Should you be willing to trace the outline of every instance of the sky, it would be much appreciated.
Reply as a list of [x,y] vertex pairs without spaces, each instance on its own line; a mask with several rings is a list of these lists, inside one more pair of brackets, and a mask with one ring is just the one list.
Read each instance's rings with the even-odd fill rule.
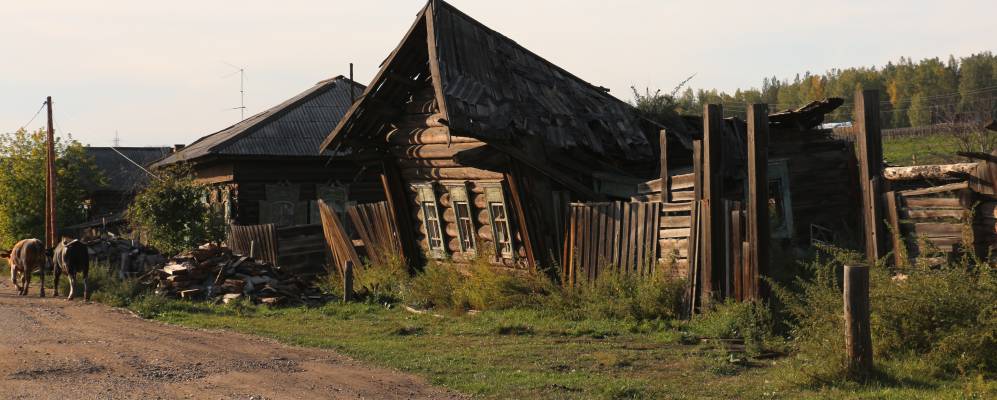
[[[110,146],[117,134],[120,146],[170,145],[190,142],[240,120],[240,67],[244,69],[246,116],[266,109],[329,77],[348,74],[348,64],[355,63],[355,78],[365,85],[408,28],[426,0],[312,0],[260,1],[176,0],[155,2],[127,0],[0,0],[0,133],[12,132],[29,121],[47,96],[53,96],[56,132],[94,146]],[[669,90],[694,73],[691,87],[727,90],[760,86],[763,77],[790,78],[799,72],[884,64],[902,56],[917,59],[997,50],[997,1],[840,1],[820,3],[794,1],[550,0],[450,0],[450,4],[590,83],[611,88],[611,93],[624,100],[632,99],[631,87]],[[44,111],[28,127],[44,127]]]

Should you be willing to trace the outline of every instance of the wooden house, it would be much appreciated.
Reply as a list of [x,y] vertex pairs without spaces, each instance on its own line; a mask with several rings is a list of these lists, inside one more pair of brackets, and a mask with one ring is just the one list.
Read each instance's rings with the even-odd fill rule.
[[[385,191],[398,221],[399,233],[407,255],[467,259],[479,254],[492,254],[496,263],[515,267],[549,266],[556,262],[562,246],[565,208],[569,201],[584,200],[626,199],[635,194],[637,185],[653,175],[660,157],[658,139],[662,127],[641,118],[632,106],[608,94],[606,89],[587,83],[442,1],[431,1],[421,10],[411,28],[384,63],[368,87],[319,148],[346,155],[384,173]],[[673,139],[691,146],[691,139],[677,136]]]
[[124,212],[136,194],[149,180],[149,174],[143,169],[151,163],[169,154],[171,148],[165,147],[97,147],[89,146],[84,149],[87,156],[92,159],[96,168],[105,180],[103,183],[93,180],[85,180],[82,185],[86,191],[84,203],[87,213],[87,222],[63,228],[76,234],[85,235],[96,235],[109,231],[118,233],[125,222]]
[[375,175],[368,174],[356,163],[336,157],[330,152],[316,153],[315,148],[337,124],[365,87],[341,76],[321,82],[284,102],[220,131],[204,137],[186,146],[180,146],[171,154],[153,164],[154,169],[180,163],[189,163],[198,181],[212,185],[213,189],[207,201],[225,212],[228,222],[240,225],[273,224],[284,227],[319,223],[316,200],[322,199],[341,210],[349,202],[366,202],[384,199]]

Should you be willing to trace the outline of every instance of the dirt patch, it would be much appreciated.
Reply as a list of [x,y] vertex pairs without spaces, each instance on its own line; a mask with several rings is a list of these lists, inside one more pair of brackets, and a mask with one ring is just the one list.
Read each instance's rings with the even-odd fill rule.
[[261,399],[313,398],[442,399],[463,397],[446,390],[428,385],[423,379],[391,370],[364,366],[332,351],[288,346],[250,336],[226,332],[188,329],[140,319],[127,313],[97,304],[34,296],[17,297],[9,283],[0,283],[0,331],[17,333],[0,341],[0,398],[60,399],[71,398],[155,399],[194,398],[229,399]]

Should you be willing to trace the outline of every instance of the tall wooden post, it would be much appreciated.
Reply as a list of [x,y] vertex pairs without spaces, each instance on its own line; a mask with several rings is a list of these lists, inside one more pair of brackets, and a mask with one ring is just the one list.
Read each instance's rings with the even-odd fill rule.
[[343,275],[343,302],[351,302],[354,298],[354,272],[353,270],[354,266],[352,261],[348,260],[344,262]]
[[865,377],[872,369],[873,364],[872,357],[873,356],[870,324],[869,284],[869,267],[864,265],[845,265],[844,270],[844,279],[843,292],[846,345],[846,352],[848,361],[849,371],[854,377]]
[[668,161],[667,153],[668,151],[666,130],[662,129],[659,136],[660,146],[660,167],[661,189],[661,198],[662,202],[666,203],[670,202],[670,190],[671,186],[670,181],[670,174],[667,163]]
[[47,131],[46,170],[46,193],[45,197],[46,201],[45,214],[45,243],[46,247],[50,248],[54,247],[57,240],[56,223],[56,201],[55,197],[56,189],[56,170],[54,165],[55,161],[53,114],[53,105],[51,95],[46,99],[48,124]]
[[688,242],[689,282],[689,307],[690,315],[694,314],[699,304],[700,292],[702,257],[702,188],[703,184],[702,157],[703,149],[702,140],[693,140],[693,160],[694,194],[690,216],[690,234]]
[[862,202],[862,213],[864,225],[866,254],[870,265],[874,265],[877,260],[886,252],[888,244],[884,227],[881,201],[883,161],[881,127],[880,123],[878,91],[872,90],[856,92],[854,114],[855,136],[859,166],[859,181],[861,186]]
[[714,276],[725,271],[724,210],[722,198],[723,188],[722,160],[723,156],[723,113],[722,106],[714,104],[704,105],[703,119],[704,123],[703,180],[703,243],[704,247],[701,278],[702,282],[703,305],[707,304],[712,299],[714,286]]
[[750,250],[745,255],[748,259],[749,273],[744,285],[747,289],[744,298],[759,298],[760,276],[769,274],[769,241],[770,237],[769,218],[769,201],[767,172],[768,160],[768,107],[764,104],[753,104],[748,107],[747,114],[748,129],[747,134],[748,199],[747,220],[747,238]]

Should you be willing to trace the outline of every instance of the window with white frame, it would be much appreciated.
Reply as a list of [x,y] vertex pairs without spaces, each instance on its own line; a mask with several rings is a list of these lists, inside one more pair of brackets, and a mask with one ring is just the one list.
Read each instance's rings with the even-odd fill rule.
[[423,215],[423,219],[425,231],[427,238],[429,254],[433,257],[440,258],[445,257],[446,253],[444,240],[440,222],[440,213],[433,187],[431,183],[421,183],[413,185],[417,193],[417,200]]
[[485,186],[485,191],[490,219],[492,227],[496,256],[509,259],[513,258],[513,251],[511,231],[508,215],[503,192],[500,183],[490,184]]
[[474,254],[476,251],[476,242],[475,238],[476,232],[473,220],[467,189],[464,183],[448,184],[447,188],[455,214],[459,246],[462,253],[467,253]]

